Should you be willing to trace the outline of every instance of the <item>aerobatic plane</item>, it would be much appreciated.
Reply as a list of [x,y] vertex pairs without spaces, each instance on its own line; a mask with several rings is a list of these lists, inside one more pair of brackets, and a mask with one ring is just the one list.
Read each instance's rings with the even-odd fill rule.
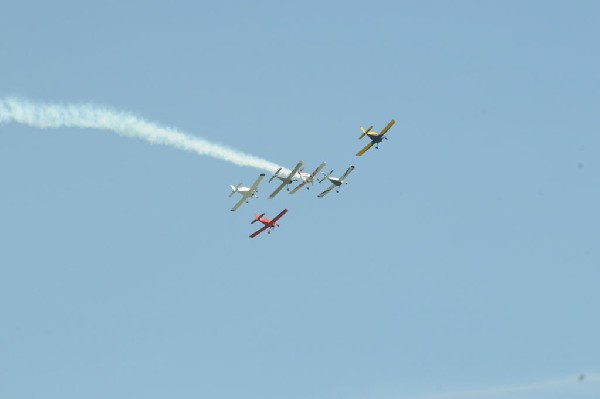
[[272,229],[280,226],[276,223],[286,212],[287,214],[287,209],[283,209],[277,216],[272,219],[264,218],[265,213],[258,215],[254,214],[254,218],[251,222],[252,225],[256,222],[259,222],[263,224],[263,227],[253,233],[248,237],[253,238],[255,237],[264,231],[268,229],[268,233],[269,235]]
[[[302,181],[299,185],[289,192],[289,194],[293,194],[303,187],[307,184],[309,183],[312,185],[314,181],[315,176],[325,167],[326,163],[327,162],[322,162],[316,169],[313,173],[308,173],[301,170],[298,173],[298,175]],[[309,185],[305,188],[309,189]]]
[[[281,190],[285,186],[287,186],[297,179],[297,174],[298,170],[302,167],[303,162],[299,161],[298,163],[290,173],[287,177],[278,175],[282,168],[279,168],[275,173],[269,180],[269,183],[276,178],[280,179],[282,182],[269,197],[269,199],[273,199]],[[289,192],[289,187],[288,190]]]
[[231,185],[230,186],[232,190],[228,197],[232,197],[236,192],[242,195],[242,197],[234,206],[230,211],[236,211],[244,202],[248,202],[251,197],[257,197],[256,193],[258,192],[257,188],[261,181],[265,177],[265,173],[261,173],[254,183],[250,188],[242,186],[242,182],[235,186]]
[[338,178],[330,176],[333,172],[333,170],[326,174],[322,179],[318,181],[320,183],[327,179],[333,184],[317,196],[320,198],[324,197],[327,194],[334,188],[336,188],[336,192],[340,193],[339,192],[340,187],[344,184],[349,184],[345,180],[348,175],[354,170],[354,166],[350,166],[344,174]]
[[363,138],[366,134],[372,141],[368,144],[355,155],[357,156],[361,156],[374,145],[377,150],[379,143],[381,143],[383,139],[387,140],[387,137],[384,137],[385,133],[392,127],[396,120],[392,119],[384,128],[380,133],[375,132],[371,130],[372,126],[365,130],[365,129],[361,127],[362,133],[359,138],[359,140]]

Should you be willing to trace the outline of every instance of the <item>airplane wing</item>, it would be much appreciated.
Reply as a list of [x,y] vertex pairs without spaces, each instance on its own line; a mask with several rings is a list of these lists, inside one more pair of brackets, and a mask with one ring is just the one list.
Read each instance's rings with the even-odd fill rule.
[[304,181],[301,183],[296,187],[292,190],[291,190],[289,194],[294,194],[305,185],[307,184],[307,181]]
[[306,181],[304,181],[301,183],[291,191],[290,192],[289,194],[293,194],[303,187],[308,183],[313,181],[315,176],[319,173],[322,168],[326,166],[326,162],[322,162]]
[[256,237],[258,235],[268,228],[268,226],[263,226],[263,227],[256,231],[248,237],[252,238]]
[[300,161],[287,177],[276,189],[269,197],[269,199],[273,199],[283,188],[284,187],[291,182],[293,177],[296,173],[301,167],[303,163],[304,162]]
[[286,213],[287,213],[287,211],[289,210],[285,209],[281,211],[277,216],[273,218],[271,222],[274,224],[277,221]]
[[247,197],[242,194],[242,198],[237,202],[231,210],[231,211],[235,211],[246,201]]
[[285,180],[287,181],[283,181],[269,197],[269,199],[273,199],[283,188],[284,187],[288,184],[287,179]]
[[342,181],[353,171],[354,167],[355,166],[350,166],[347,170],[339,179],[341,181]]
[[373,146],[373,141],[372,141],[368,144],[355,155],[357,156],[361,156],[368,150]]
[[331,184],[331,186],[317,196],[320,198],[322,198],[323,197],[331,191],[335,186],[335,184]]
[[313,180],[315,176],[326,166],[326,162],[322,162],[317,168],[311,175],[311,177]]
[[250,189],[250,192],[254,192],[257,188],[260,183],[265,176],[265,173],[261,173],[254,183],[253,184]]
[[394,125],[395,121],[393,118],[384,128],[379,134],[378,136],[382,136]]

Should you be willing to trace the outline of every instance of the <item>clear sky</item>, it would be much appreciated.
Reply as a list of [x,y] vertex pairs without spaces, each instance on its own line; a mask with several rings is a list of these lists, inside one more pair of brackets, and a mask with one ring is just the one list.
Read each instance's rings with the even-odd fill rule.
[[[0,98],[15,96],[35,102],[102,105],[291,167],[301,158],[310,170],[323,161],[339,175],[350,165],[357,167],[340,193],[317,199],[320,186],[267,200],[275,184],[264,181],[258,198],[230,213],[229,184],[252,183],[260,171],[100,130],[73,128],[42,130],[14,123],[0,125],[0,398],[215,398],[381,399],[442,398],[597,398],[600,393],[600,245],[600,40],[600,3],[593,1],[232,1],[7,1],[0,12]],[[386,143],[358,158],[360,126],[382,127],[392,118],[397,119]],[[252,213],[272,214],[289,208],[276,231],[250,240]]]

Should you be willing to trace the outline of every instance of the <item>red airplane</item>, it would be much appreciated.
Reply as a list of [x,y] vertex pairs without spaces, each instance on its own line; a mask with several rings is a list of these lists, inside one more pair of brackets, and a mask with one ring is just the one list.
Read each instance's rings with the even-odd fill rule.
[[264,231],[268,229],[268,234],[270,234],[272,228],[279,227],[279,225],[275,223],[289,210],[285,209],[280,212],[277,216],[272,219],[264,218],[265,213],[258,215],[254,214],[254,220],[250,222],[252,224],[258,221],[259,222],[263,223],[264,226],[249,236],[251,238],[255,237]]

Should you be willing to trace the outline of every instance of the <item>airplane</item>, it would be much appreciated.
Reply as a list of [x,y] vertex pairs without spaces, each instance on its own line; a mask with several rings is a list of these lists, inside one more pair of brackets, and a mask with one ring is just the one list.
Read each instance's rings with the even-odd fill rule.
[[332,177],[333,170],[326,175],[323,173],[325,176],[318,182],[320,183],[327,179],[332,183],[330,187],[318,195],[319,199],[323,197],[330,192],[333,188],[337,188],[336,190],[339,194],[339,188],[344,184],[349,184],[344,180],[353,170],[355,166],[350,166],[344,174],[340,178]]
[[[321,170],[326,164],[326,162],[322,162],[313,173],[310,174],[301,170],[298,173],[298,174],[302,181],[299,185],[289,192],[289,194],[293,194],[297,192],[297,191],[308,183],[314,184],[313,183],[314,179]],[[309,189],[308,185],[306,188]]]
[[272,219],[264,218],[265,213],[258,215],[254,214],[254,220],[251,221],[251,225],[258,221],[262,223],[263,227],[253,233],[248,237],[253,238],[255,237],[264,231],[268,229],[268,234],[270,234],[272,228],[279,227],[279,225],[275,223],[289,210],[285,209],[280,212],[277,216]]
[[387,140],[387,137],[384,137],[384,134],[392,127],[396,120],[392,119],[384,128],[380,133],[375,132],[371,130],[372,126],[365,130],[365,129],[361,127],[363,133],[360,135],[359,140],[362,139],[366,134],[372,141],[368,144],[355,155],[357,156],[361,156],[369,149],[374,145],[378,148],[379,143],[381,143],[383,139]]
[[287,177],[279,176],[279,172],[283,169],[279,168],[275,173],[269,180],[270,183],[276,177],[282,181],[282,182],[269,197],[269,199],[273,199],[281,190],[285,186],[289,185],[291,183],[296,180],[296,173],[301,167],[304,162],[300,161],[298,163],[290,173]]
[[232,197],[236,192],[242,195],[242,197],[234,206],[230,211],[236,211],[244,202],[248,202],[251,197],[257,197],[256,193],[258,192],[257,188],[261,181],[265,177],[265,173],[261,173],[254,183],[250,188],[242,186],[242,182],[235,186],[231,185],[230,186],[232,190],[228,197]]

